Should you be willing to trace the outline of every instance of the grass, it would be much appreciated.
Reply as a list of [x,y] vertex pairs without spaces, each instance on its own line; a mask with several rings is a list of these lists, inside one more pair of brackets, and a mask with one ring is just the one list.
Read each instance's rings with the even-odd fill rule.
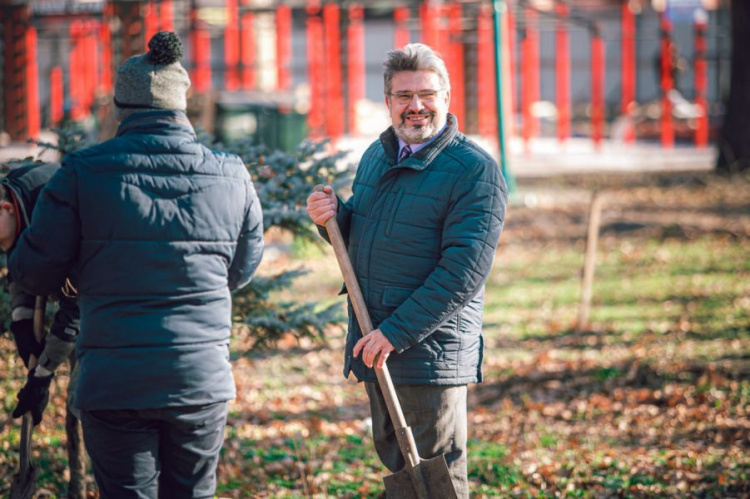
[[[618,497],[739,497],[750,494],[750,429],[747,425],[750,390],[750,220],[747,183],[710,180],[697,189],[694,184],[617,185],[617,204],[604,212],[604,223],[634,219],[633,207],[657,199],[661,221],[650,218],[632,232],[605,231],[600,239],[589,328],[576,331],[587,207],[563,200],[549,209],[513,206],[492,274],[487,281],[484,382],[469,391],[469,476],[474,497],[585,498]],[[382,477],[388,473],[373,450],[367,401],[361,386],[341,376],[344,331],[337,328],[329,331],[326,345],[287,344],[272,352],[236,353],[233,358],[238,397],[232,404],[219,473],[218,497],[378,497],[383,491]],[[337,294],[342,282],[329,248],[287,241],[290,250],[260,270],[268,273],[304,265],[313,270],[276,298],[344,303]],[[63,410],[66,374],[62,372],[38,436],[35,459],[42,469],[37,486],[47,491],[43,497],[65,497]],[[6,493],[17,463],[18,423],[8,418],[24,376],[7,335],[0,339],[0,448],[0,495]],[[544,234],[534,232],[539,219],[546,221]],[[699,224],[703,212],[716,225]]]

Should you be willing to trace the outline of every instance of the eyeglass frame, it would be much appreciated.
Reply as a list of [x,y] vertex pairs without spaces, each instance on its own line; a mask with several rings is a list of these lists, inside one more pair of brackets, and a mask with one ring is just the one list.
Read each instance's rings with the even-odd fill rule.
[[[420,102],[425,102],[429,103],[434,102],[437,98],[440,92],[444,91],[446,88],[441,88],[439,89],[425,89],[412,92],[413,91],[407,91],[392,93],[394,92],[388,92],[387,95],[391,97],[395,98],[395,100],[401,104],[408,104],[412,102],[415,95],[418,97]],[[434,97],[428,97],[424,98],[419,94],[428,93],[434,93]],[[401,101],[400,97],[405,97],[408,95],[409,99]]]

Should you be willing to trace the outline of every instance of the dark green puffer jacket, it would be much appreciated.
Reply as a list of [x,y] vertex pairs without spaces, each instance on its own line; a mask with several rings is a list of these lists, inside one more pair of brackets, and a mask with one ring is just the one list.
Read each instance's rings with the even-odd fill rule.
[[24,232],[9,260],[9,271],[28,292],[46,294],[57,289],[72,271],[79,286],[81,329],[77,345],[80,373],[76,399],[79,409],[140,409],[210,404],[231,399],[235,393],[228,348],[231,325],[231,290],[247,285],[260,261],[263,248],[262,211],[251,180],[239,157],[210,151],[199,143],[185,114],[178,111],[150,111],[133,115],[122,122],[114,139],[66,156],[62,166],[41,193],[30,225]]
[[[394,383],[406,384],[457,385],[480,381],[483,350],[482,317],[485,281],[492,266],[496,248],[503,226],[507,202],[506,185],[495,161],[474,143],[458,132],[455,117],[449,114],[447,126],[431,144],[400,163],[396,163],[398,143],[391,127],[363,155],[353,185],[353,196],[345,203],[340,202],[337,219],[348,246],[350,257],[374,325],[382,331],[396,349],[387,362]],[[353,346],[362,336],[350,306],[344,375],[352,371],[360,381],[375,381],[374,372],[352,355]]]

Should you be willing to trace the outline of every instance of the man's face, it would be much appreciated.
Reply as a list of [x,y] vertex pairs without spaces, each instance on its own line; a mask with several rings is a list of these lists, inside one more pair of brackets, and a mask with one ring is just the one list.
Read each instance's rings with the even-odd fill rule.
[[393,75],[390,93],[384,97],[388,107],[395,132],[406,144],[416,144],[425,142],[436,135],[446,122],[450,98],[450,91],[441,87],[438,75],[431,71],[401,71]]
[[17,225],[16,214],[13,204],[7,201],[0,201],[0,249],[7,251],[15,244]]

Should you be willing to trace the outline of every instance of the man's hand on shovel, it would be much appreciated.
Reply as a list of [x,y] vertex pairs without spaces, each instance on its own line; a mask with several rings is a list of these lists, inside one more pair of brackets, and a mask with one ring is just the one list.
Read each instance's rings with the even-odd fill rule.
[[316,225],[324,226],[328,220],[336,215],[337,211],[338,200],[331,186],[326,185],[311,193],[306,200],[307,204],[306,208],[309,216]]
[[353,351],[354,358],[358,356],[361,351],[362,355],[362,360],[368,368],[372,368],[376,358],[378,358],[377,365],[377,369],[382,369],[390,353],[394,351],[394,347],[381,331],[380,329],[376,329],[371,332],[360,339],[355,345]]

